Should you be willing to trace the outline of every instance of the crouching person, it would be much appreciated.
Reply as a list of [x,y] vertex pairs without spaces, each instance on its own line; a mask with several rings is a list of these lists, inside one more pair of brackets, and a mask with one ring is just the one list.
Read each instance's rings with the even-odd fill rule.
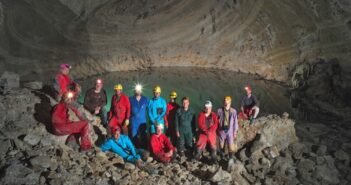
[[199,116],[198,117],[198,121],[199,137],[196,145],[197,149],[195,157],[198,160],[200,160],[202,153],[206,148],[207,144],[209,144],[209,146],[211,154],[212,163],[217,163],[217,158],[216,149],[217,151],[216,142],[216,133],[218,126],[218,119],[216,113],[212,112],[212,104],[210,101],[206,101],[204,111],[200,112]]
[[172,145],[170,141],[165,134],[162,133],[162,132],[164,128],[163,124],[157,124],[156,133],[152,135],[150,141],[150,145],[151,151],[154,157],[154,159],[160,162],[167,163],[171,162],[171,160],[175,158],[176,150],[174,146]]
[[115,127],[117,128],[112,129],[112,137],[106,140],[107,141],[103,144],[102,144],[100,148],[101,148],[102,152],[111,151],[115,153],[124,159],[124,161],[128,162],[133,163],[139,168],[143,168],[145,166],[143,161],[141,159],[141,150],[136,150],[134,146],[131,141],[127,135],[122,135],[121,132],[120,127]]
[[[62,136],[63,135],[69,135],[69,136],[67,140],[68,141],[76,139],[78,141],[80,136],[80,149],[81,151],[85,151],[91,149],[92,146],[91,141],[89,135],[89,128],[88,121],[84,120],[80,113],[76,108],[71,105],[73,101],[74,95],[72,92],[68,92],[63,95],[63,97],[59,103],[53,108],[52,115],[52,126],[54,134]],[[71,121],[69,118],[69,114],[68,112],[70,108],[77,116],[80,120],[81,121]]]

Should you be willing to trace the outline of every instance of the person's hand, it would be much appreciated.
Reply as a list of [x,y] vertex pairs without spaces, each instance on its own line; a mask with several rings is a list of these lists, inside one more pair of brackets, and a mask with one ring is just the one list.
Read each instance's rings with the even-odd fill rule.
[[180,135],[179,130],[178,132],[177,130],[176,135],[179,139]]
[[236,139],[237,136],[237,132],[234,132],[233,138]]
[[248,117],[245,113],[243,114],[245,119],[248,119]]
[[128,126],[129,124],[129,119],[126,119],[124,123],[125,126]]
[[172,150],[166,153],[167,158],[168,157],[172,157],[173,153],[173,150]]
[[99,114],[101,107],[96,107],[95,110],[94,114],[96,115]]

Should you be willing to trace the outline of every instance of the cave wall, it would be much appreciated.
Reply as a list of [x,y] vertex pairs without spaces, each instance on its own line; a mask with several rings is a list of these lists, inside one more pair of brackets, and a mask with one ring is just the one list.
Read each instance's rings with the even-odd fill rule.
[[170,66],[192,66],[221,68],[248,73],[257,74],[267,79],[282,81],[288,81],[288,71],[296,64],[300,62],[312,61],[318,58],[329,59],[338,58],[346,75],[351,71],[351,1],[347,0],[279,0],[137,0],[48,0],[44,1],[26,0],[0,0],[0,71],[9,70],[15,71],[28,78],[35,76],[44,76],[56,70],[58,64],[64,61],[74,65],[74,76],[79,77],[113,71],[144,69],[151,67]]

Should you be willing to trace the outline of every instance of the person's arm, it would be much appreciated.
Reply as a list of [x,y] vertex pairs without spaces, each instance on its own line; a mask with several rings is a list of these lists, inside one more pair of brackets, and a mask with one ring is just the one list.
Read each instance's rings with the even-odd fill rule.
[[161,120],[164,119],[164,118],[166,114],[167,108],[167,104],[165,100],[163,98],[161,101],[162,111],[160,115],[158,115],[157,120]]
[[128,121],[129,120],[131,112],[131,107],[130,102],[128,97],[125,97],[126,101],[126,113],[125,117]]
[[204,122],[206,121],[202,118],[201,113],[200,113],[198,117],[198,127],[200,131],[206,134],[208,133],[208,131],[206,127]]
[[103,94],[101,102],[101,107],[102,109],[105,105],[106,107],[107,101],[107,95],[105,90],[103,88],[102,90]]
[[62,74],[60,74],[56,76],[56,79],[58,83],[60,89],[59,90],[59,95],[60,95],[62,96],[64,92],[67,92],[67,85],[65,81],[65,79]]
[[100,146],[102,152],[105,152],[111,150],[112,146],[111,148],[111,142],[110,141],[112,140],[108,139],[107,141]]
[[148,106],[147,110],[149,118],[151,123],[149,124],[154,124],[155,122],[154,108],[152,102],[154,101],[149,100]]
[[239,127],[238,124],[238,118],[236,110],[234,114],[233,113],[234,125],[234,137],[236,138]]
[[175,148],[167,137],[168,136],[163,135],[162,138],[163,136],[164,147],[165,145],[166,150],[170,151],[174,151],[175,149]]
[[252,95],[252,96],[255,106],[259,107],[259,102],[256,96]]
[[109,113],[108,111],[108,115],[109,121],[111,119],[114,113],[114,103],[115,99],[113,98],[116,96],[112,96],[111,101],[111,105]]
[[211,131],[217,131],[219,123],[218,120],[217,116],[214,112],[212,115],[213,122],[214,122],[212,126],[210,127]]
[[178,134],[179,130],[179,120],[180,122],[179,118],[180,114],[180,109],[179,109],[176,111],[174,123],[175,125],[174,124],[175,128],[175,130]]
[[76,115],[79,119],[79,120],[83,121],[81,120],[86,120],[82,115],[80,111],[76,108],[72,106],[68,106],[68,108],[72,110]]

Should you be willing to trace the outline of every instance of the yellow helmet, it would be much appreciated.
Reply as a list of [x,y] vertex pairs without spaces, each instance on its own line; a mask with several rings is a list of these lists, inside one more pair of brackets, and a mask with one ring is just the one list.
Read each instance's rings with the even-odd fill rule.
[[123,90],[123,86],[120,84],[118,84],[114,86],[114,90]]
[[230,96],[227,96],[223,99],[226,101],[230,101],[231,103],[232,99]]
[[157,85],[157,86],[154,87],[153,92],[160,93],[161,93],[161,87]]
[[174,91],[173,90],[170,94],[170,98],[174,99],[177,98],[177,93]]

